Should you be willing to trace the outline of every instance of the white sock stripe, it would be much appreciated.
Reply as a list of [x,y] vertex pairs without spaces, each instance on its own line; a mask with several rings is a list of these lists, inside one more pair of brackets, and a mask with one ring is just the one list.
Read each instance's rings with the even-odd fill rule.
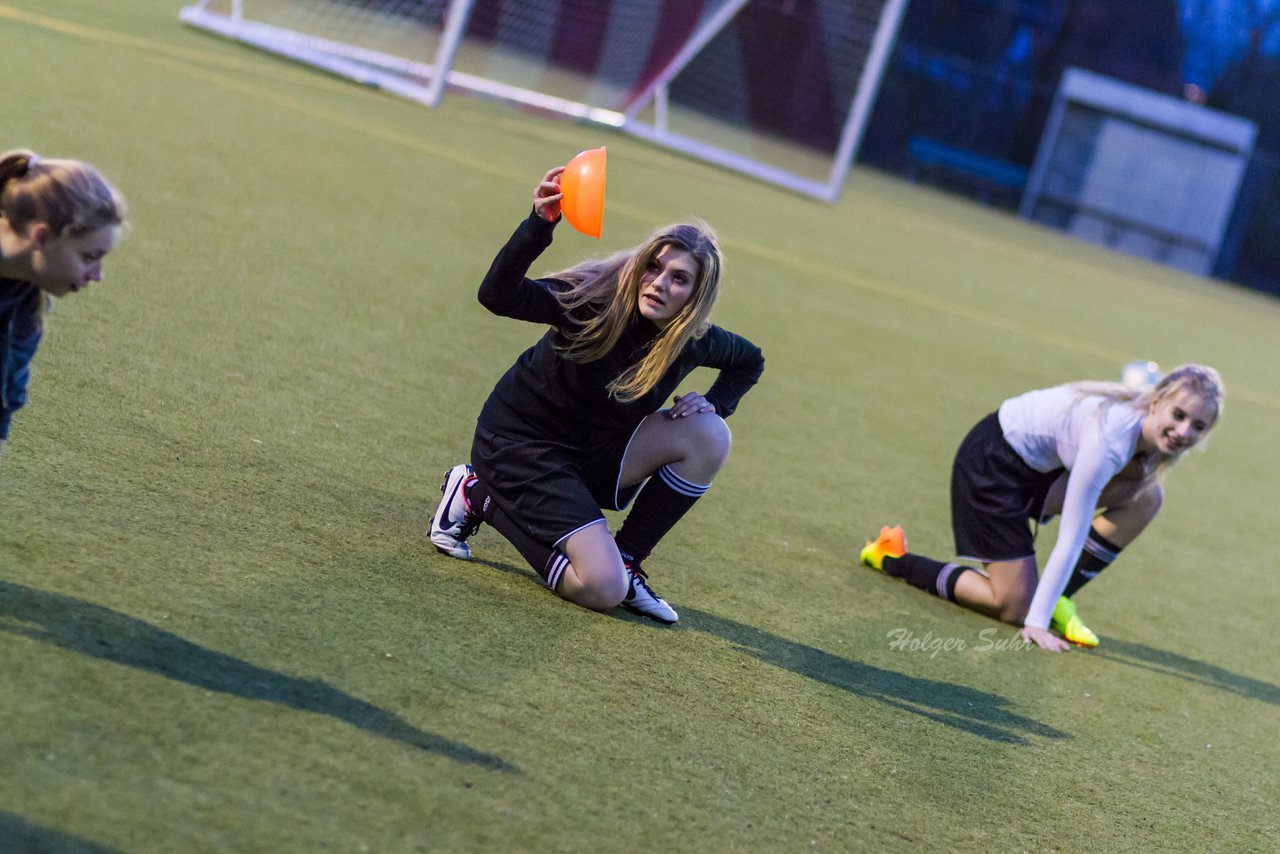
[[546,582],[548,586],[554,593],[565,571],[570,564],[569,558],[563,552],[555,551],[549,561]]
[[946,564],[940,571],[936,583],[937,595],[944,600],[949,600],[947,593],[949,581],[951,577],[955,572],[966,568],[961,564],[953,562]]
[[663,465],[657,472],[661,480],[674,491],[683,495],[694,498],[701,497],[709,488],[712,484],[698,485],[683,478],[670,469],[669,465]]
[[1097,542],[1093,537],[1088,537],[1085,542],[1084,546],[1084,550],[1090,554],[1108,564],[1114,561],[1118,557],[1118,552],[1111,550]]

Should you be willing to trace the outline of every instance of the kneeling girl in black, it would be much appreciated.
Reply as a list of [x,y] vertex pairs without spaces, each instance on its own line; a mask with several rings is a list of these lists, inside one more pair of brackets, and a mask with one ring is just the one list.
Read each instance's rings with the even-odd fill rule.
[[[728,456],[732,437],[724,421],[762,374],[764,359],[756,345],[707,321],[719,289],[722,255],[716,237],[704,223],[680,224],[659,229],[642,245],[538,279],[527,278],[528,269],[549,244],[561,212],[560,167],[547,172],[535,190],[533,210],[498,254],[480,287],[479,301],[493,313],[552,327],[501,377],[479,415],[470,465],[456,465],[446,473],[442,501],[432,521],[431,539],[440,551],[462,559],[471,556],[467,540],[484,521],[506,536],[556,594],[585,607],[602,611],[618,605],[664,623],[676,622],[677,613],[650,589],[640,563],[707,489]],[[662,407],[688,373],[703,365],[720,371],[710,390],[677,395],[669,410]],[[610,533],[601,509],[622,510],[635,501],[615,539]]]

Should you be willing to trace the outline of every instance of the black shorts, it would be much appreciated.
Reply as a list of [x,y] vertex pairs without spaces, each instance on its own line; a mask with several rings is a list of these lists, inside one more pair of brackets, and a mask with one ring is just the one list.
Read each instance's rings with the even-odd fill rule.
[[577,530],[604,519],[602,509],[621,510],[627,506],[642,486],[637,484],[624,489],[620,487],[621,464],[634,433],[602,435],[578,448],[544,438],[503,436],[477,425],[470,459],[476,473],[498,506],[537,541],[549,547],[554,547]]
[[1021,559],[1035,554],[1034,541],[1029,522],[1041,519],[1047,493],[1065,469],[1059,468],[1049,472],[1040,472],[1032,468],[1017,454],[1004,437],[997,414],[993,412],[980,421],[968,434],[958,449],[952,471],[952,524],[957,556],[987,562]]

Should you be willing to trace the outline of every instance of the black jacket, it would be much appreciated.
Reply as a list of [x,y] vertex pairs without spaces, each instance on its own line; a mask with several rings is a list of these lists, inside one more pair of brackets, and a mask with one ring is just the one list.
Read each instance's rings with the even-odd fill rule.
[[480,426],[500,435],[537,437],[579,447],[604,434],[630,434],[644,417],[662,408],[682,380],[696,368],[706,366],[721,372],[705,396],[723,418],[732,414],[742,396],[758,381],[765,363],[760,349],[744,338],[714,325],[701,337],[689,342],[655,387],[639,399],[625,404],[609,397],[606,386],[627,368],[640,360],[661,329],[637,312],[615,347],[596,362],[578,363],[564,359],[555,347],[569,343],[559,328],[574,324],[552,292],[566,289],[567,283],[553,279],[532,280],[525,276],[531,264],[551,244],[554,225],[534,213],[521,223],[494,260],[479,289],[479,301],[495,314],[552,326],[540,341],[522,354],[496,385],[478,417]]

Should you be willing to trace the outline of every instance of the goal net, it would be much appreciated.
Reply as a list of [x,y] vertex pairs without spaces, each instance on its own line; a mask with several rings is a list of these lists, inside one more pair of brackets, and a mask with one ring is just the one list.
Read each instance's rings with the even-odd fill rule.
[[865,127],[907,0],[203,0],[181,12],[183,21],[433,105],[444,88],[499,99],[551,114],[607,125],[713,163],[828,200],[837,199]]
[[453,47],[470,4],[453,0],[201,0],[181,10],[180,19],[185,23],[328,71],[434,107],[439,104]]

